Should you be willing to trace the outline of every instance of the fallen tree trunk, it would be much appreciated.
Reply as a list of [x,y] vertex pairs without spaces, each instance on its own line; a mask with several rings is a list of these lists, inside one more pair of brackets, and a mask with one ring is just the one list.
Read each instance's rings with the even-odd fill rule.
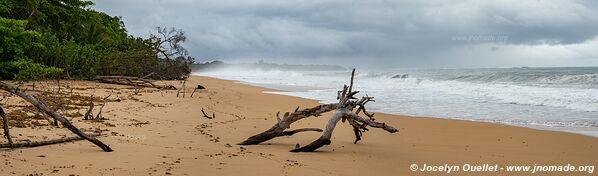
[[[244,141],[238,144],[241,145],[253,145],[261,143],[280,136],[289,136],[295,133],[285,132],[284,130],[289,129],[291,124],[299,120],[313,116],[317,117],[324,113],[335,110],[338,104],[334,103],[335,104],[327,104],[319,105],[315,107],[301,110],[296,109],[293,113],[286,112],[282,119],[279,117],[279,113],[277,113],[277,118],[278,122],[269,129],[263,132],[256,135],[250,137]],[[323,131],[320,129],[316,130],[310,130],[313,131]],[[301,132],[300,130],[296,132]]]
[[89,136],[84,133],[72,124],[69,120],[64,117],[53,111],[37,99],[34,97],[20,90],[16,87],[2,82],[0,82],[0,89],[4,90],[19,96],[20,97],[29,102],[35,106],[40,110],[50,116],[56,120],[60,121],[65,127],[82,138],[87,140],[93,143],[105,151],[108,152],[114,151],[110,147],[97,139]]
[[161,89],[169,89],[176,90],[176,87],[175,87],[171,85],[157,85],[153,83],[154,81],[149,79],[127,76],[96,76],[94,79],[101,83],[116,84],[123,85],[136,86],[149,87]]
[[[287,134],[291,135],[297,132],[306,131],[323,131],[322,136],[306,146],[301,147],[298,145],[290,152],[312,152],[321,147],[330,144],[333,132],[338,122],[342,120],[342,122],[348,121],[354,130],[356,139],[355,143],[361,139],[362,133],[369,129],[366,127],[380,128],[392,133],[399,131],[397,129],[384,123],[380,123],[375,121],[373,112],[371,114],[366,111],[365,104],[369,102],[374,101],[373,97],[365,96],[359,100],[353,96],[360,92],[358,91],[352,91],[355,73],[355,69],[353,69],[349,86],[345,85],[342,91],[339,91],[337,98],[340,101],[337,103],[320,105],[313,108],[306,109],[299,111],[297,109],[292,113],[285,113],[282,119],[277,115],[278,122],[272,127],[266,131],[250,137],[246,140],[238,144],[241,145],[253,145]],[[314,128],[294,130],[285,132],[284,130],[290,127],[290,124],[301,119],[313,116],[318,116],[322,113],[328,112],[336,110],[328,122],[324,130]],[[358,115],[361,111],[369,118],[367,119]],[[357,107],[356,113],[352,111]]]
[[[21,142],[10,144],[0,144],[0,148],[13,148],[30,147],[34,147],[54,144],[63,143],[80,140],[81,140],[85,139],[79,136],[71,136],[73,137],[68,137],[57,139],[41,141]],[[91,137],[95,137],[100,136],[100,134],[85,134]]]

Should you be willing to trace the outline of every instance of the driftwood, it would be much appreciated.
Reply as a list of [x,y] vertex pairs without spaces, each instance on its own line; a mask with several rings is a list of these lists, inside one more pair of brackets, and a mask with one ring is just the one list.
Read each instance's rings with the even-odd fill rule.
[[35,106],[40,110],[46,114],[50,116],[56,120],[61,122],[65,127],[82,138],[87,140],[93,143],[105,151],[108,152],[114,151],[110,147],[97,139],[88,135],[84,133],[72,124],[68,119],[52,110],[36,98],[20,90],[16,87],[2,82],[0,82],[0,89],[4,90],[19,96],[20,97],[29,102]]
[[3,123],[4,135],[8,141],[8,146],[13,146],[13,142],[9,132],[9,129],[8,118],[2,107],[0,107],[0,116],[3,120]]
[[[83,140],[83,138],[79,136],[71,136],[73,137],[68,137],[57,139],[48,140],[40,141],[21,142],[10,144],[0,144],[0,148],[12,148],[31,147],[35,147],[39,146],[55,144],[68,142],[80,140]],[[100,136],[100,134],[85,134],[91,137],[95,137]]]
[[99,111],[96,116],[95,119],[103,119],[102,112],[102,111],[104,107],[107,103],[108,98],[113,94],[110,94],[103,99],[103,103],[99,110]]
[[84,116],[84,119],[87,120],[93,120],[93,110],[94,106],[93,99],[93,95],[91,95],[90,98],[90,105]]
[[215,117],[215,113],[213,113],[211,117],[207,115],[203,108],[201,110],[202,114],[203,112],[204,117],[208,118],[209,119],[214,119]]
[[149,74],[142,77],[141,78],[145,79],[155,74],[155,72],[153,72]]
[[[296,109],[293,113],[286,112],[281,119],[278,112],[277,117],[278,122],[272,127],[266,131],[250,137],[238,145],[253,145],[281,136],[291,135],[303,131],[324,131],[320,138],[307,145],[302,147],[298,145],[290,152],[312,152],[321,147],[330,144],[333,131],[339,121],[347,121],[354,129],[356,139],[354,143],[361,140],[362,132],[368,131],[367,127],[380,128],[389,132],[394,133],[398,131],[397,129],[384,123],[376,122],[373,117],[373,113],[371,114],[366,111],[365,104],[369,102],[374,101],[374,97],[365,96],[360,99],[353,97],[360,91],[352,91],[355,73],[355,69],[353,69],[349,86],[345,85],[342,91],[339,91],[337,98],[340,102],[336,103],[319,105],[315,107],[301,110]],[[313,116],[317,117],[326,112],[329,112],[334,111],[324,130],[313,128],[308,128],[289,131],[283,131],[289,128],[292,123],[305,118]],[[364,118],[358,115],[361,111],[369,118]],[[355,112],[352,111],[357,108]]]
[[96,76],[94,79],[102,83],[114,84],[125,85],[133,86],[150,87],[161,89],[171,89],[176,90],[176,87],[175,87],[171,85],[156,85],[153,80],[143,78],[127,76]]
[[185,98],[186,92],[186,82],[187,80],[186,79],[182,81],[182,85],[180,90],[179,88],[177,91],[177,97],[179,97],[179,95],[181,92],[182,90],[183,94],[182,97]]
[[[41,115],[43,117],[49,122],[49,124],[56,126],[58,125],[55,125],[55,120],[52,118],[47,116]],[[35,112],[35,116],[42,114],[43,114],[45,113],[41,112],[41,110],[37,109],[39,110]]]
[[196,91],[206,89],[205,87],[201,85],[197,85],[197,86],[192,93],[190,97],[193,98],[193,96]]
[[[286,129],[290,128],[291,124],[299,120],[313,116],[317,117],[324,113],[335,110],[337,108],[337,104],[335,103],[333,104],[329,104],[319,105],[315,107],[301,110],[296,109],[295,112],[291,113],[288,112],[284,114],[282,120],[279,116],[279,113],[277,113],[277,123],[275,124],[268,130],[258,134],[250,137],[244,141],[238,144],[241,145],[253,145],[261,143],[280,136],[289,136],[284,134]],[[320,129],[316,130],[311,131],[323,131]]]

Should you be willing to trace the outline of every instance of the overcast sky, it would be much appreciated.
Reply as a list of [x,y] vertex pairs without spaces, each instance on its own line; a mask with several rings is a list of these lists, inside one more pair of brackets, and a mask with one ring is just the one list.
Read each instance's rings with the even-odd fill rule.
[[504,67],[527,66],[598,66],[598,2],[591,0],[512,0],[496,1],[474,0],[431,0],[427,1],[413,0],[202,0],[92,0],[95,4],[92,8],[116,16],[122,16],[128,31],[133,35],[145,37],[157,26],[175,27],[185,31],[188,39],[185,45],[193,56],[200,62],[216,59],[232,62],[253,62],[260,59],[282,63],[326,64],[334,63],[346,66],[379,67]]

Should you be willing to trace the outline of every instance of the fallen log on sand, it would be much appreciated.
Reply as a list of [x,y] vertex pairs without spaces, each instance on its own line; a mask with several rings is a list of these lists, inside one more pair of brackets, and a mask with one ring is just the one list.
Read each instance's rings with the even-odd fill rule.
[[[68,137],[57,139],[38,141],[23,142],[4,144],[0,144],[0,148],[13,148],[30,147],[34,147],[46,145],[50,145],[54,144],[63,143],[80,140],[81,140],[85,139],[79,136],[71,136],[73,137]],[[91,137],[95,137],[100,136],[100,134],[85,134]]]
[[127,76],[97,76],[93,79],[95,80],[102,83],[114,84],[125,85],[140,87],[150,87],[160,89],[169,89],[176,90],[177,88],[172,85],[156,85],[153,80],[143,78]]

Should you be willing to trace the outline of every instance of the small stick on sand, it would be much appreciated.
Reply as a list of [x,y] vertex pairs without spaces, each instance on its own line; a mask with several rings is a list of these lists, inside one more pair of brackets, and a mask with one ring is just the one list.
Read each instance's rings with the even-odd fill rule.
[[201,110],[202,114],[203,112],[204,117],[208,118],[209,119],[214,119],[215,117],[215,113],[212,114],[212,117],[208,116],[205,112],[203,108]]

